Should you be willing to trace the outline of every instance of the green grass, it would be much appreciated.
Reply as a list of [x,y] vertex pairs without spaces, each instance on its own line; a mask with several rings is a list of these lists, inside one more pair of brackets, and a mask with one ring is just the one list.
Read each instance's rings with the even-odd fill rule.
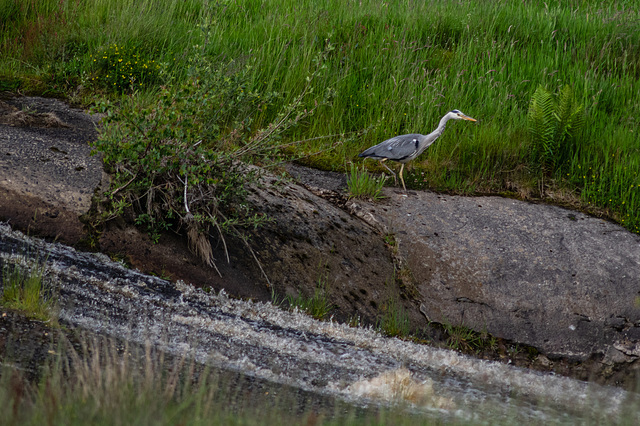
[[352,163],[350,166],[350,170],[347,176],[347,185],[350,198],[367,198],[375,200],[383,198],[382,189],[386,180],[385,174],[378,178],[375,178],[363,168],[362,170]]
[[2,295],[0,302],[5,307],[19,311],[31,318],[47,322],[53,325],[57,325],[57,296],[53,288],[45,283],[44,277],[45,261],[32,261],[28,266],[18,263],[4,264],[2,268]]
[[[400,2],[316,0],[223,1],[219,2],[165,0],[160,2],[124,0],[38,1],[0,0],[1,87],[15,87],[17,78],[22,90],[72,95],[86,102],[97,96],[131,90],[126,86],[105,84],[108,66],[92,60],[115,45],[142,61],[160,66],[149,77],[138,71],[135,89],[152,94],[157,86],[186,78],[186,60],[196,54],[252,68],[246,88],[263,96],[278,92],[281,105],[291,104],[313,72],[318,52],[327,52],[323,75],[312,83],[318,101],[335,89],[332,105],[324,107],[284,136],[288,141],[311,140],[294,146],[295,157],[323,151],[322,156],[309,156],[306,163],[340,171],[364,149],[391,136],[411,132],[429,133],[445,113],[455,107],[479,120],[475,125],[450,124],[442,138],[415,162],[404,178],[409,187],[464,193],[517,193],[524,197],[538,197],[546,193],[567,194],[558,200],[608,215],[636,233],[640,228],[640,150],[637,133],[640,105],[637,101],[637,81],[640,76],[640,12],[635,2],[619,0],[605,4],[595,0],[581,2],[453,1]],[[527,107],[538,85],[555,94],[563,86],[569,85],[586,112],[584,130],[556,172],[544,180],[547,191],[540,191],[539,176],[532,172],[531,141],[527,132]],[[253,128],[272,122],[277,106],[255,117]],[[342,137],[313,139],[330,135],[346,135],[367,129],[366,133],[325,150]],[[379,165],[368,164],[372,171],[379,171]]]
[[385,305],[383,315],[378,322],[377,327],[381,332],[390,337],[397,337],[401,338],[408,337],[410,332],[410,323],[408,315],[401,303],[397,297],[390,297]]
[[495,349],[496,341],[493,337],[485,333],[479,333],[463,325],[453,325],[446,322],[442,325],[447,334],[446,345],[449,349],[470,353],[477,350],[482,349],[486,346],[493,350]]
[[[334,307],[329,300],[326,291],[325,285],[321,279],[318,284],[312,297],[306,297],[300,294],[296,297],[288,295],[285,299],[290,309],[294,309],[296,308],[305,313],[318,320],[326,320]],[[275,300],[274,304],[278,305],[277,301]]]

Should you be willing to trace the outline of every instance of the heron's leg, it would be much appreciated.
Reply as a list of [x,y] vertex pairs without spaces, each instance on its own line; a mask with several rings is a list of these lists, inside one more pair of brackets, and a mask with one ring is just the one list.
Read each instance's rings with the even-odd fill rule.
[[407,192],[405,184],[403,179],[403,175],[404,163],[401,164],[400,174],[399,172],[400,177],[405,193]]
[[385,163],[385,162],[387,159],[386,158],[380,161],[381,166],[382,165],[393,175],[394,179],[394,184],[398,185],[397,184],[397,176],[395,172],[388,167]]

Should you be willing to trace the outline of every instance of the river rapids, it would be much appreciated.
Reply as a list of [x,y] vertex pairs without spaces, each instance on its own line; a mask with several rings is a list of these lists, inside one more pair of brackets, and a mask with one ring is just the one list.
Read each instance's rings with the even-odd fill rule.
[[271,304],[235,300],[223,292],[210,294],[182,282],[174,283],[129,269],[101,254],[80,252],[61,244],[46,242],[15,231],[7,224],[0,224],[0,258],[3,264],[18,263],[28,264],[45,259],[45,276],[59,289],[60,319],[70,326],[137,344],[151,344],[158,350],[177,356],[188,354],[198,363],[299,389],[327,398],[336,398],[358,406],[400,405],[414,412],[442,419],[457,419],[464,422],[491,423],[497,419],[531,423],[615,422],[621,419],[639,421],[637,394],[612,387],[608,387],[465,356],[454,351],[435,348],[384,336],[372,328],[351,327],[331,321],[317,321],[302,313],[285,311]]

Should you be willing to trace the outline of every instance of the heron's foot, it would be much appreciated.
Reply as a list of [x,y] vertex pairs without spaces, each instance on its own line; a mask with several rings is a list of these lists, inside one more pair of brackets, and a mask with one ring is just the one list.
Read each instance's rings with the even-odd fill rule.
[[384,160],[379,163],[386,168],[393,177],[394,179],[394,185],[398,186],[397,185],[397,176],[395,172],[384,163]]
[[401,188],[398,188],[393,190],[393,193],[400,197],[406,198],[410,196],[416,196],[417,194],[417,192],[412,190],[413,191],[405,191],[405,190]]
[[[394,186],[397,186],[398,184],[397,177],[394,173],[390,174],[393,176],[394,182]],[[383,172],[384,173],[381,173],[380,179],[386,180],[388,176]]]

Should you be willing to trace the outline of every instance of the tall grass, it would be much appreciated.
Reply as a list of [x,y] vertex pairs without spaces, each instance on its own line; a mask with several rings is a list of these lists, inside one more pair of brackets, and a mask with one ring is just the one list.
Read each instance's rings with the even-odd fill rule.
[[[81,349],[77,350],[67,341],[49,351],[50,357],[42,368],[37,382],[29,381],[20,370],[12,369],[9,356],[0,368],[0,408],[3,414],[2,424],[15,425],[121,425],[125,424],[146,425],[276,425],[289,424],[338,425],[433,424],[433,417],[407,413],[402,408],[360,408],[327,396],[313,396],[295,388],[267,383],[236,373],[227,373],[198,365],[187,356],[171,358],[150,348],[130,347],[102,338],[80,338]],[[34,365],[43,361],[34,359]]]
[[[307,160],[311,165],[339,170],[360,151],[395,134],[431,131],[445,112],[457,108],[480,120],[474,127],[450,125],[443,137],[415,162],[406,179],[408,186],[463,193],[512,191],[526,197],[540,197],[538,177],[531,172],[531,143],[527,134],[527,106],[538,85],[553,93],[568,84],[586,111],[585,129],[569,158],[546,183],[553,193],[575,194],[560,200],[587,207],[593,206],[637,232],[640,225],[640,154],[637,127],[640,105],[636,96],[640,74],[640,11],[634,1],[571,1],[525,2],[514,0],[425,1],[249,0],[211,2],[166,0],[160,1],[107,0],[22,2],[3,0],[0,13],[6,29],[0,39],[4,59],[0,71],[5,76],[36,74],[40,80],[65,90],[82,85],[92,93],[108,89],[91,82],[98,72],[89,58],[114,43],[135,49],[163,66],[165,82],[184,76],[186,57],[199,53],[253,67],[248,90],[282,93],[282,105],[289,104],[305,84],[317,53],[333,45],[323,78],[314,82],[314,91],[320,98],[327,89],[337,90],[332,106],[322,109],[286,137],[296,140],[367,130],[364,135]],[[323,150],[332,143],[323,137],[296,147],[297,155]],[[265,110],[264,124],[272,118]]]

